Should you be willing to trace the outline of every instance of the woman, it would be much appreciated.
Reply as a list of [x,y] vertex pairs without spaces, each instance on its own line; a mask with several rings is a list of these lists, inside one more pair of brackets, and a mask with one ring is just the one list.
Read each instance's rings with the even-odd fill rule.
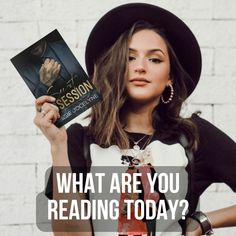
[[[36,100],[37,113],[35,119],[35,124],[40,128],[51,144],[53,166],[81,166],[85,168],[88,163],[90,168],[90,157],[93,166],[105,165],[110,161],[116,166],[128,165],[128,171],[137,170],[141,172],[148,166],[144,171],[152,171],[154,166],[177,166],[187,171],[185,188],[180,192],[180,197],[185,198],[189,201],[189,207],[188,218],[185,224],[177,219],[163,225],[158,221],[144,222],[134,220],[127,225],[124,217],[126,210],[123,200],[131,196],[127,194],[121,195],[121,212],[118,224],[118,233],[126,235],[154,233],[164,235],[156,231],[171,232],[180,232],[173,235],[179,235],[182,230],[187,235],[211,234],[213,228],[229,226],[236,226],[236,205],[210,213],[195,212],[198,199],[202,192],[213,182],[225,182],[236,192],[236,181],[234,167],[236,163],[235,155],[236,151],[235,143],[227,136],[215,127],[195,114],[191,118],[185,119],[180,117],[181,106],[185,99],[189,96],[196,86],[200,76],[201,66],[201,53],[197,42],[194,36],[187,26],[177,17],[161,8],[148,4],[136,3],[123,5],[112,10],[102,17],[93,29],[87,42],[86,55],[86,64],[88,72],[96,87],[103,97],[103,101],[93,107],[90,115],[91,121],[87,129],[78,124],[74,124],[66,131],[64,127],[59,129],[53,124],[60,115],[52,97],[44,96]],[[168,195],[162,195],[157,191],[154,197],[157,203],[161,198],[168,200]],[[144,188],[146,182],[142,179],[143,189],[143,199],[147,196],[148,189]],[[88,141],[89,153],[84,155],[86,147],[80,144]],[[91,230],[90,222],[86,222],[88,231]],[[130,198],[135,199],[141,197],[136,195]],[[84,132],[90,139],[84,138]],[[94,224],[94,232],[98,227]],[[49,72],[54,68],[48,68]]]

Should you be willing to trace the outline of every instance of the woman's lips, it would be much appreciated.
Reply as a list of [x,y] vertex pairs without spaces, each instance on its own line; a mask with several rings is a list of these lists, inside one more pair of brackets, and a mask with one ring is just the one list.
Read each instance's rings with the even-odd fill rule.
[[134,85],[139,86],[143,86],[148,84],[149,83],[151,82],[144,78],[133,78],[135,79],[130,79],[132,80],[128,81]]

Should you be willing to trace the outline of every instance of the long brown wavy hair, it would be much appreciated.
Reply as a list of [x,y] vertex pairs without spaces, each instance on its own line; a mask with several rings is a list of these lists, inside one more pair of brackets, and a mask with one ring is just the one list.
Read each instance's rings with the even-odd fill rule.
[[[196,151],[198,142],[198,134],[196,125],[192,122],[190,118],[182,118],[180,115],[180,111],[183,103],[187,97],[187,89],[186,85],[187,81],[191,81],[191,78],[181,65],[173,49],[162,31],[147,22],[136,22],[131,28],[123,33],[112,46],[99,57],[94,66],[94,73],[92,77],[92,80],[95,86],[102,96],[103,100],[92,107],[92,110],[90,115],[91,121],[89,125],[89,131],[96,143],[104,147],[107,147],[111,145],[117,145],[121,148],[129,148],[129,141],[128,136],[124,129],[125,125],[125,114],[124,110],[128,109],[127,102],[127,96],[125,78],[127,78],[128,72],[127,67],[129,60],[129,43],[133,34],[139,31],[146,29],[152,30],[161,36],[166,43],[170,60],[170,75],[175,93],[173,99],[168,105],[161,102],[154,108],[152,115],[152,124],[154,129],[165,138],[172,137],[179,137],[182,131],[188,139],[188,148],[193,151]],[[164,98],[168,99],[170,91],[166,88],[163,93]]]

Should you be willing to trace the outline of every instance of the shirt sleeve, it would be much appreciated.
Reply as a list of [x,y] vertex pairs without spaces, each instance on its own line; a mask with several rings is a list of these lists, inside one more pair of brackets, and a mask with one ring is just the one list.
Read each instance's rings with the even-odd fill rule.
[[[67,130],[68,141],[67,142],[68,152],[68,156],[70,164],[71,169],[73,173],[86,173],[87,169],[87,164],[83,154],[84,153],[83,146],[83,135],[84,129],[80,124],[76,123],[70,126]],[[52,167],[50,173],[46,186],[45,191],[45,195],[50,199],[52,199],[53,193],[52,189],[53,185],[53,180]]]
[[236,192],[236,144],[232,139],[219,129],[213,125],[209,122],[201,118],[197,115],[193,114],[192,118],[198,128],[199,134],[199,146],[197,151],[195,154],[195,174],[196,188],[199,195],[212,183],[219,183],[219,182],[227,184],[232,190]]
[[77,123],[74,123],[76,124],[72,124],[67,130],[68,140],[68,155],[70,164],[72,168],[86,168],[86,161],[83,154],[84,154],[83,142],[84,130],[83,126]]

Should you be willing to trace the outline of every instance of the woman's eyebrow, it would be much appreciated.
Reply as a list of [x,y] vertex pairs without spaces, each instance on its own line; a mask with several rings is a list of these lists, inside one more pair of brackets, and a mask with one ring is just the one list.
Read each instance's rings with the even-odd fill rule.
[[[161,52],[165,57],[165,53],[160,49],[158,48],[156,49],[151,49],[147,50],[148,54],[153,53],[157,51],[157,52]],[[136,52],[139,51],[133,48],[129,48],[129,51],[132,52]]]
[[150,53],[152,53],[158,51],[156,52],[161,52],[165,57],[165,54],[162,50],[158,48],[159,49],[152,49],[147,51]]

